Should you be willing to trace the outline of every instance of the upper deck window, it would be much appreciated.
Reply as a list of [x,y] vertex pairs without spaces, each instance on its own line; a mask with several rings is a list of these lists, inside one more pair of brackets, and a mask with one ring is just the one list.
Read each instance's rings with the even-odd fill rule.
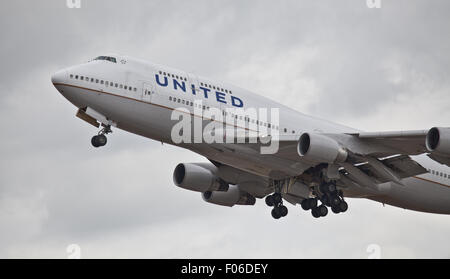
[[116,58],[108,56],[99,56],[93,60],[102,60],[111,61],[109,62],[117,63],[116,60]]

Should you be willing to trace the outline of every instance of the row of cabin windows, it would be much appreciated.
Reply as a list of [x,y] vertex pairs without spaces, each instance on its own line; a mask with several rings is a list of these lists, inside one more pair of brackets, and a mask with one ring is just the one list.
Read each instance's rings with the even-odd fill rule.
[[431,169],[428,169],[428,172],[434,175],[449,179],[450,179],[450,174],[448,174],[441,172],[436,171]]
[[214,86],[214,85],[207,84],[202,82],[200,82],[200,85],[214,90],[218,90],[218,91],[227,93],[232,94],[232,91],[227,89],[222,88]]
[[182,80],[187,81],[187,78],[180,76],[169,73],[163,72],[164,71],[159,71],[159,74],[162,75],[169,77],[172,77],[173,78]]
[[[97,79],[86,77],[88,76],[82,76],[70,74],[70,78],[73,79],[89,82],[94,82],[98,84],[99,83],[106,86],[110,86],[118,88],[136,92],[138,88],[116,83]],[[270,123],[263,122],[258,120],[252,119],[246,116],[245,117],[231,114],[235,119],[245,120],[246,122],[251,123],[249,122],[270,128],[272,127],[278,131],[279,127]],[[169,101],[172,101],[184,104],[201,108],[204,110],[209,110],[209,106],[201,106],[192,102],[188,101],[182,99],[169,96]],[[225,117],[229,114],[224,109],[222,112]],[[287,133],[287,129],[285,127],[283,132]],[[293,129],[292,131],[293,135],[295,132]],[[219,91],[224,89],[218,88]],[[178,76],[174,76],[175,78],[179,78]],[[181,76],[180,79],[184,79]]]
[[[217,87],[213,85],[208,84],[201,82],[200,85],[206,87],[210,88],[211,89],[218,90],[218,91],[232,94],[232,91],[227,89],[222,88],[217,86]],[[159,71],[159,74],[162,75],[185,81],[187,81],[187,78],[162,71]]]
[[[258,125],[264,126],[269,128],[273,128],[277,130],[279,129],[279,127],[270,123],[268,123],[252,119],[246,116],[244,117],[241,115],[231,114],[232,118],[243,120],[249,123],[255,123]],[[204,105],[202,106],[196,103],[182,99],[169,96],[169,101],[174,101],[172,102],[188,105],[192,107],[197,107],[204,110],[208,110],[211,108],[209,107]],[[222,110],[222,114],[226,117],[229,113],[224,110]]]
[[138,88],[130,86],[112,82],[97,79],[86,77],[88,76],[82,76],[70,74],[70,78],[73,79],[100,84],[104,85],[108,87],[109,86],[127,90],[136,92]]
[[209,108],[210,107],[203,106],[203,107],[198,104],[182,99],[169,96],[169,101],[174,101],[172,102],[188,105],[192,107],[196,107],[201,108],[204,110],[208,110]]

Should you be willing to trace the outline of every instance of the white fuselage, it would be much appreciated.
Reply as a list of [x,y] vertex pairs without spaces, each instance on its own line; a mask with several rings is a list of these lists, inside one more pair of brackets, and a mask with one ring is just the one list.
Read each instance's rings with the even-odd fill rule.
[[[279,108],[279,120],[272,123],[270,117],[264,124],[270,123],[281,135],[298,135],[305,131],[329,133],[354,133],[358,130],[300,113],[278,103],[227,83],[215,81],[163,66],[127,57],[120,57],[116,64],[109,61],[94,61],[64,69],[53,75],[52,82],[62,95],[79,108],[89,107],[107,117],[117,127],[130,132],[159,141],[172,144],[171,131],[177,120],[171,120],[172,111],[182,108],[187,109],[192,116],[202,119],[191,102],[200,101],[206,107],[222,110],[236,107],[253,108]],[[376,193],[368,191],[351,195],[355,197],[363,197],[404,208],[426,212],[450,214],[450,168],[435,162],[425,155],[412,157],[430,172],[416,177],[411,177],[403,180],[404,186],[389,182],[386,190]],[[283,154],[279,153],[266,155],[258,153],[240,152],[239,146],[215,145],[203,143],[184,143],[178,145],[198,153],[210,159],[259,176],[276,179],[296,176],[301,174],[311,166],[302,161],[297,154]],[[212,120],[204,117],[203,126]]]

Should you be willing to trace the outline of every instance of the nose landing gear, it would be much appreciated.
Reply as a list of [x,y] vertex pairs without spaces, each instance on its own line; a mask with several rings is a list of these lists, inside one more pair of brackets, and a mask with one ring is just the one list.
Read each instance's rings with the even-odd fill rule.
[[91,142],[92,145],[97,148],[100,147],[105,146],[107,142],[107,138],[106,135],[110,133],[112,133],[111,126],[109,125],[105,126],[104,127],[97,135],[96,135],[92,137]]

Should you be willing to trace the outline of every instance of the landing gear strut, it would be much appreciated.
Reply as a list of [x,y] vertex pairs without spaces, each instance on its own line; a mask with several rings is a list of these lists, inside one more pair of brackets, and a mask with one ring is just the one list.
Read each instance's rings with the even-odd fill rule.
[[275,185],[275,193],[271,195],[268,195],[265,199],[266,204],[270,207],[274,207],[271,212],[272,217],[275,219],[281,219],[279,218],[284,217],[288,214],[288,210],[287,207],[283,205],[283,201],[282,196],[280,192],[281,192],[280,182],[276,182]]
[[92,137],[91,142],[92,145],[97,148],[106,145],[107,141],[107,139],[106,135],[110,133],[112,133],[111,126],[109,125],[105,126],[104,127],[98,134],[98,135]]

